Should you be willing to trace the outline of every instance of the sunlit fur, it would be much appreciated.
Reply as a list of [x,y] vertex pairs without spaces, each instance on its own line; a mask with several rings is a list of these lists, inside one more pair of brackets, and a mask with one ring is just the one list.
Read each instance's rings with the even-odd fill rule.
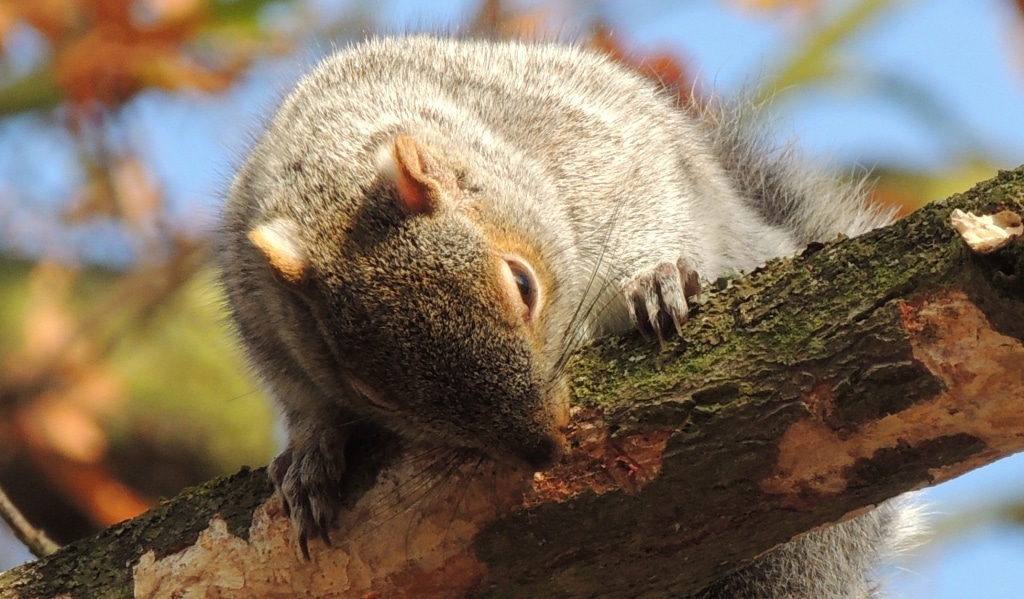
[[[791,151],[772,151],[743,107],[683,108],[654,84],[598,54],[564,45],[413,38],[371,40],[334,54],[298,82],[241,168],[227,198],[221,257],[230,305],[256,368],[280,403],[289,427],[289,446],[270,468],[303,541],[329,527],[339,506],[337,488],[345,473],[343,449],[360,426],[382,427],[418,444],[474,449],[495,458],[540,466],[555,456],[568,393],[563,366],[570,350],[597,335],[630,330],[630,303],[659,297],[624,297],[622,289],[648,289],[680,265],[710,280],[731,269],[748,270],[773,257],[792,254],[811,241],[857,234],[888,221],[889,215],[870,209],[860,187],[803,165]],[[838,527],[804,536],[715,587],[714,597],[867,597],[874,591],[868,571],[901,533],[901,507],[891,504]],[[386,164],[398,136],[411,138],[445,180],[429,203],[404,202],[397,171]],[[523,257],[535,271],[543,303],[534,320],[512,311],[499,261],[508,252]],[[669,307],[686,314],[685,299],[678,293]],[[269,224],[274,235],[249,236]]]

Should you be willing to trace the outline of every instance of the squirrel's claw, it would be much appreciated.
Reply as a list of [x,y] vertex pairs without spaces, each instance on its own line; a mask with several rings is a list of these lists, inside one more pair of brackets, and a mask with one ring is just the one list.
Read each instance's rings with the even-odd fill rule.
[[[290,467],[292,462],[292,453],[290,449],[286,449],[271,462],[268,468],[268,474],[274,484],[276,489],[281,493],[281,484],[285,474]],[[285,514],[290,518],[292,513],[291,505],[288,496],[282,492],[282,501]]]
[[330,547],[329,531],[338,515],[341,500],[340,490],[346,465],[338,458],[342,453],[327,451],[334,443],[313,442],[301,448],[290,446],[272,462],[268,470],[270,477],[283,499],[285,512],[289,517],[300,549],[306,560],[310,558],[308,540],[312,537],[319,537]]
[[309,561],[311,559],[310,554],[308,547],[308,536],[307,531],[303,530],[297,537],[297,541],[303,556],[305,560]]
[[630,317],[633,323],[645,336],[653,334],[663,341],[667,330],[674,328],[678,334],[688,318],[689,310],[687,299],[699,293],[699,279],[696,271],[685,258],[680,258],[675,263],[663,262],[636,274],[622,283],[622,291],[625,296]]

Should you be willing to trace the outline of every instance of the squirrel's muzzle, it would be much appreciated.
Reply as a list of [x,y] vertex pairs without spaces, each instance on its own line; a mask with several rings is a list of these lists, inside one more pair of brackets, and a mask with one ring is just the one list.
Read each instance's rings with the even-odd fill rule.
[[517,453],[525,462],[528,467],[535,472],[547,470],[559,461],[564,454],[566,443],[565,437],[560,432],[547,436],[541,437],[531,444],[523,446]]

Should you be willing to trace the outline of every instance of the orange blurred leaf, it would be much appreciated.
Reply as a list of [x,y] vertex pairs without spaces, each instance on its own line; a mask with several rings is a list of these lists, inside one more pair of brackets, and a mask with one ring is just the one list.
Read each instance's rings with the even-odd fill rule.
[[20,358],[29,363],[40,363],[50,360],[67,346],[78,324],[68,307],[71,290],[78,273],[75,270],[49,262],[42,262],[35,267],[30,274],[28,311],[22,322],[24,345],[24,355]]
[[19,2],[5,3],[0,6],[0,22],[7,27],[0,28],[0,34],[5,33],[5,29],[15,22],[24,21],[36,29],[44,36],[53,41],[62,38],[75,28],[82,16],[82,2],[78,0],[23,0]]
[[515,11],[506,9],[500,0],[485,0],[481,5],[475,16],[471,20],[470,29],[475,35],[517,39],[538,39],[543,37],[543,26],[548,18],[548,10],[541,6],[525,11]]
[[84,464],[96,464],[105,458],[108,446],[105,435],[94,418],[81,408],[55,395],[46,395],[27,405],[18,414],[21,427],[28,443],[37,448],[44,448],[47,452],[56,454],[67,460]]

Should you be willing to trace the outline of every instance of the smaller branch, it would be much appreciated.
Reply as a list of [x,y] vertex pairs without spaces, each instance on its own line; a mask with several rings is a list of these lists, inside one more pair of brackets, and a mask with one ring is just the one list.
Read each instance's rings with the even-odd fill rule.
[[36,528],[26,519],[0,487],[0,515],[17,537],[29,550],[35,557],[43,557],[54,554],[61,546],[49,538],[45,532]]

